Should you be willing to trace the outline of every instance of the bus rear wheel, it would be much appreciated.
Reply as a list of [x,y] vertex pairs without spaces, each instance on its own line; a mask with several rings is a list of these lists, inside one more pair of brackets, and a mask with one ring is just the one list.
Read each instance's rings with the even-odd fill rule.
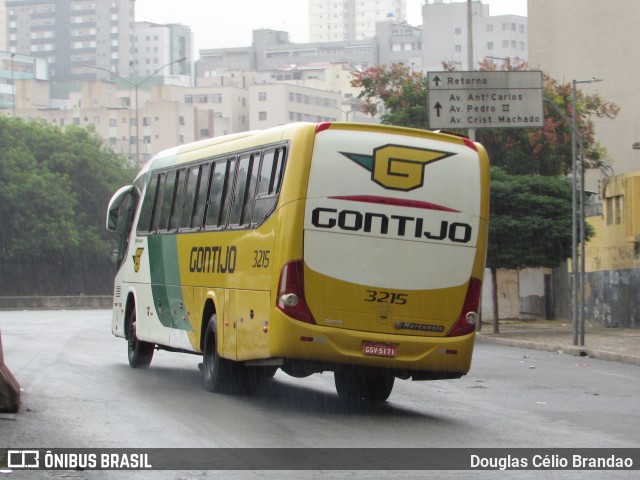
[[128,336],[128,360],[131,368],[135,368],[144,369],[148,368],[153,357],[155,346],[154,344],[142,341],[137,338],[136,327],[136,310],[134,305],[129,323]]
[[392,391],[395,380],[393,376],[385,375],[359,375],[352,372],[347,372],[337,371],[333,373],[337,392],[339,397],[346,402],[383,402],[387,400]]
[[217,327],[217,317],[214,313],[210,318],[205,335],[203,353],[203,363],[202,367],[204,388],[209,392],[216,393],[230,393],[235,382],[237,382],[238,367],[235,362],[218,356],[217,343],[218,338]]

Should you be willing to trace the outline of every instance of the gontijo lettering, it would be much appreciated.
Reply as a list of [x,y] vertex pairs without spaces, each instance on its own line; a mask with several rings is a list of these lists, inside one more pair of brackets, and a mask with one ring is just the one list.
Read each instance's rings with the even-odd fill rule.
[[194,246],[191,250],[189,263],[190,267],[190,272],[205,273],[234,273],[236,267],[237,253],[237,248],[234,246]]
[[399,237],[407,237],[411,236],[416,239],[423,239],[440,241],[447,239],[452,242],[466,244],[472,239],[472,228],[469,224],[457,222],[450,223],[445,220],[429,224],[422,218],[398,215],[388,215],[370,212],[361,212],[354,210],[338,210],[333,208],[317,207],[312,211],[312,223],[315,227],[323,229],[331,229],[336,228],[345,231],[355,232],[376,233],[382,235],[391,235]]

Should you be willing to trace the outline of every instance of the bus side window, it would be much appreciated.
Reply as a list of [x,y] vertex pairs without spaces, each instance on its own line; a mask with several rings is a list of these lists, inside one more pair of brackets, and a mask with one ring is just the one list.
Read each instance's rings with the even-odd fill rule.
[[161,208],[159,220],[156,228],[160,231],[166,231],[168,228],[174,196],[177,173],[176,171],[170,171],[165,176],[166,178],[162,187],[162,193]]
[[194,228],[201,228],[204,223],[204,213],[207,206],[207,199],[209,195],[209,180],[211,169],[211,163],[206,163],[200,167],[200,174],[198,178],[198,195],[196,198],[196,203],[193,210],[193,215],[191,219],[191,226]]
[[206,202],[206,194],[208,186],[208,174],[209,164],[193,165],[188,170],[184,195],[185,199],[182,208],[180,224],[180,229],[200,228],[202,224],[204,209]]
[[161,177],[160,175],[154,175],[150,180],[146,190],[137,226],[137,233],[142,234],[147,233],[152,230],[151,225],[153,214],[156,209],[154,208],[156,204],[159,188],[158,190],[159,181]]
[[254,195],[257,178],[255,172],[258,166],[260,158],[260,153],[255,153],[240,158],[238,165],[238,171],[236,181],[231,214],[229,221],[229,225],[240,226],[248,224],[250,222],[253,205]]
[[175,186],[173,194],[173,198],[169,220],[168,230],[176,230],[179,225],[180,217],[185,199],[184,195],[186,175],[186,169],[181,169],[176,172]]
[[281,148],[274,150],[269,150],[265,151],[260,168],[259,182],[256,194],[255,205],[253,215],[252,224],[257,224],[263,221],[273,210],[277,202],[284,162],[285,149]]
[[226,226],[227,215],[229,202],[228,199],[231,194],[236,162],[234,158],[216,162],[212,166],[211,185],[205,225],[208,227],[213,227],[220,228]]
[[187,172],[186,184],[184,192],[184,200],[182,209],[180,213],[180,218],[179,227],[182,229],[187,229],[191,228],[191,224],[197,193],[199,174],[201,167],[197,165],[189,168]]

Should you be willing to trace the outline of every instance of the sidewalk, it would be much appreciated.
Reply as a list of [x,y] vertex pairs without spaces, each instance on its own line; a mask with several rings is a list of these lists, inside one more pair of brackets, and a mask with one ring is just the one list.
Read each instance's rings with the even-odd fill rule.
[[493,323],[483,323],[481,331],[477,333],[477,342],[489,342],[524,348],[556,352],[560,353],[640,365],[640,329],[622,328],[610,328],[585,322],[584,346],[573,345],[573,326],[570,320],[501,320],[499,324],[500,333],[493,334]]

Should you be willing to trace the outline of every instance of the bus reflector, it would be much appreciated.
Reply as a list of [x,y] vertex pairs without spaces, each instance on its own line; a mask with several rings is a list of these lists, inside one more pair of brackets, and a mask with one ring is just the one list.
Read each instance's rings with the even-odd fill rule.
[[312,324],[316,323],[306,303],[304,292],[304,266],[302,260],[297,260],[285,264],[281,271],[277,297],[277,307],[287,315],[297,320]]
[[482,282],[476,278],[471,277],[469,283],[462,310],[456,322],[446,336],[451,337],[466,335],[475,331],[476,325],[477,312],[479,311],[479,305],[482,288]]

